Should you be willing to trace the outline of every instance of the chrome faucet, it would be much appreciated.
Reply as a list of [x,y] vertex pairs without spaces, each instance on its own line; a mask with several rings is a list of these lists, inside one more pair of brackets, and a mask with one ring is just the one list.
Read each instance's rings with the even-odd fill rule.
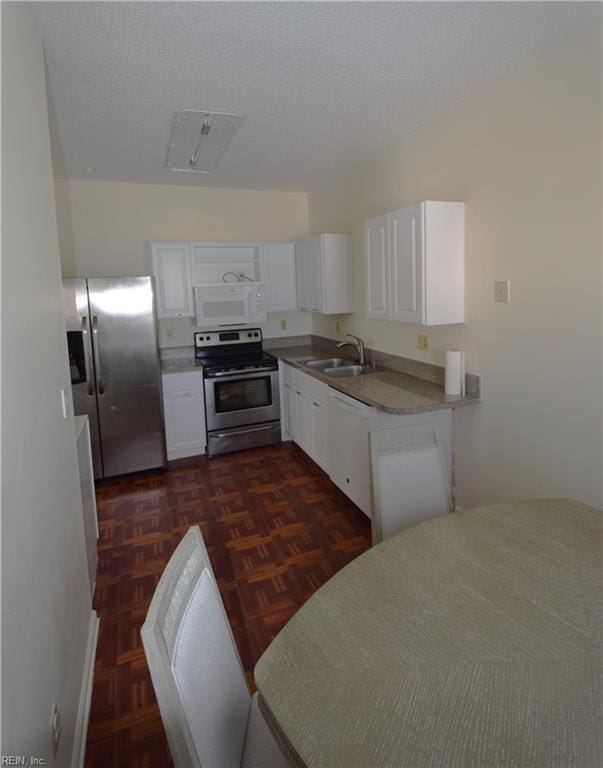
[[365,349],[364,342],[361,338],[356,336],[352,334],[346,334],[347,336],[352,338],[357,341],[350,342],[344,341],[337,344],[337,348],[341,348],[345,346],[353,346],[357,350],[358,356],[358,361],[361,366],[365,365]]

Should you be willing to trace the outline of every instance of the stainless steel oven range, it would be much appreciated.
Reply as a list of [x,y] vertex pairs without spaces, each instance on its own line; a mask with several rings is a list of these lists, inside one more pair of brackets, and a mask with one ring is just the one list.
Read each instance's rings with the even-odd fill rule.
[[262,334],[259,328],[243,328],[232,330],[219,330],[196,332],[194,336],[196,361],[203,367],[208,452],[209,456],[237,450],[281,442],[278,361],[262,349]]

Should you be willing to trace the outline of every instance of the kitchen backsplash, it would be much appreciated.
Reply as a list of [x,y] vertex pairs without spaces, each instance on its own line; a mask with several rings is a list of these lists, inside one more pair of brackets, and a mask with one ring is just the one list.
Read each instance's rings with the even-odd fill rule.
[[[311,314],[306,312],[291,312],[275,313],[271,312],[267,323],[259,324],[265,338],[276,338],[281,339],[303,335],[309,335],[311,331]],[[180,347],[192,345],[194,332],[202,329],[197,327],[194,323],[194,318],[159,319],[159,346],[163,348]],[[282,328],[282,323],[286,323],[286,328]]]

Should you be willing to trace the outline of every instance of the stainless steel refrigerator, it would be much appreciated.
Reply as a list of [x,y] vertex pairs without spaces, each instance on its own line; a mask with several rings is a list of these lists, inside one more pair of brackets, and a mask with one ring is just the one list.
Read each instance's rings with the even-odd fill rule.
[[75,415],[85,414],[89,416],[95,478],[101,478],[165,466],[166,458],[162,405],[162,394],[153,280],[150,276],[129,278],[83,278],[64,280],[63,291],[74,407]]

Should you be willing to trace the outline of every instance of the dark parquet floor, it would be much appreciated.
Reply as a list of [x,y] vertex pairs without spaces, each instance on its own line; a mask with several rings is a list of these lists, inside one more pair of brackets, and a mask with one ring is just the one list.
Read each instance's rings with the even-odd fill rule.
[[336,572],[370,546],[370,521],[334,486],[325,473],[294,444],[243,451],[208,460],[205,456],[170,463],[167,472],[151,472],[99,483],[97,493],[100,534],[95,604],[100,620],[85,768],[167,768],[171,762],[140,638],[140,629],[153,593],[166,562],[190,525],[200,524],[240,654],[252,689],[254,665],[276,634],[304,602]]

